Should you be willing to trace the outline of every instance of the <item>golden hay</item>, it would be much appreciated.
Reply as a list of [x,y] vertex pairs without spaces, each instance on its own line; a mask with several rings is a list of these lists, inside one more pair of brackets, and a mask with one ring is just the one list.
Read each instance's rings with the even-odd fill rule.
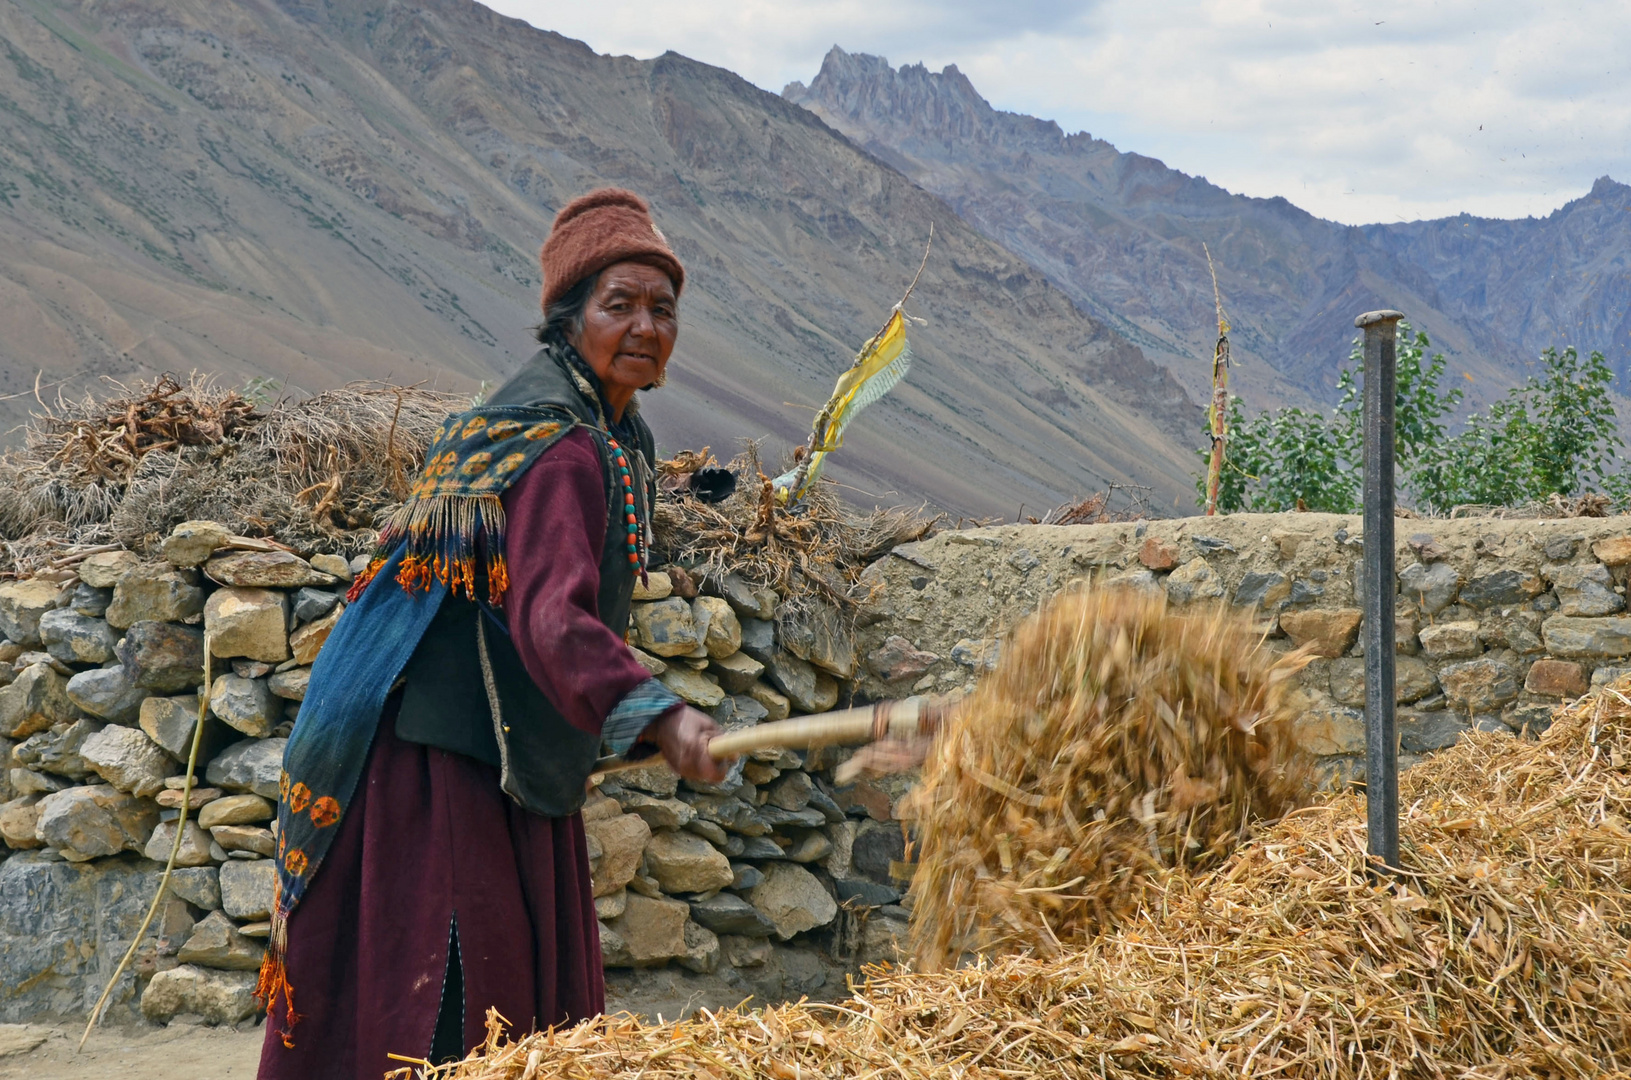
[[1326,796],[1246,841],[1227,863],[1210,873],[1167,872],[1153,882],[1137,915],[1082,947],[1047,958],[1015,954],[992,963],[930,974],[874,969],[852,999],[839,1005],[797,1003],[758,1011],[726,1010],[654,1027],[616,1016],[507,1043],[497,1033],[465,1063],[439,1071],[447,1080],[748,1078],[1245,1077],[1631,1077],[1631,678],[1562,709],[1538,743],[1494,733],[1474,733],[1402,776],[1401,880],[1377,884],[1367,868],[1362,797]]
[[919,859],[913,887],[919,965],[935,968],[969,947],[990,953],[1008,947],[1049,949],[1084,939],[1135,908],[1148,875],[1166,868],[1206,869],[1225,859],[1255,822],[1278,817],[1311,798],[1310,765],[1295,749],[1287,693],[1308,656],[1269,650],[1246,616],[1217,606],[1187,615],[1170,611],[1162,594],[1113,588],[1064,593],[1018,625],[1004,643],[1000,664],[962,704],[932,750],[913,804],[918,816]]

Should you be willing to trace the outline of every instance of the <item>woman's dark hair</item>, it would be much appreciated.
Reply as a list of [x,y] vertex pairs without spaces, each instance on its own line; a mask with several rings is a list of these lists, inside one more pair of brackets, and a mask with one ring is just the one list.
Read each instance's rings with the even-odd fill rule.
[[599,271],[583,277],[566,292],[546,311],[544,322],[533,328],[536,339],[543,343],[552,333],[568,342],[574,341],[582,333],[584,312],[589,298],[598,283]]

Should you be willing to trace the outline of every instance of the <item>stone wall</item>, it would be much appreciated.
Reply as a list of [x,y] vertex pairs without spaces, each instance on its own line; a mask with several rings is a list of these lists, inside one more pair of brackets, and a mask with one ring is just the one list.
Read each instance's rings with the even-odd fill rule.
[[[213,523],[187,523],[146,560],[126,551],[100,552],[54,575],[0,585],[0,1002],[0,1021],[82,1018],[123,954],[153,895],[176,832],[184,767],[198,714],[207,630],[217,653],[197,780],[172,892],[109,1013],[115,1020],[193,1014],[214,1022],[238,1022],[255,1014],[251,990],[269,927],[280,757],[314,660],[344,607],[343,592],[361,564],[329,554],[246,549]],[[660,765],[620,774],[591,793],[584,813],[607,967],[644,968],[678,965],[767,998],[817,989],[833,957],[850,962],[887,956],[906,919],[890,870],[905,846],[887,800],[859,803],[834,790],[819,770],[833,762],[771,751],[740,761],[722,785],[685,784]],[[730,578],[699,584],[678,568],[651,574],[635,605],[630,641],[652,673],[728,728],[832,707],[855,668],[853,645],[836,621],[779,614],[779,598]]]
[[[186,524],[147,561],[127,552],[100,552],[51,577],[0,584],[0,871],[0,1021],[82,1018],[123,953],[153,894],[174,834],[182,770],[198,707],[206,626],[219,653],[195,799],[172,892],[112,1007],[114,1019],[194,1014],[216,1023],[247,1019],[272,896],[273,813],[283,744],[354,567],[332,554],[242,550],[217,525]],[[1302,673],[1300,735],[1335,783],[1361,774],[1363,735],[1357,517],[1290,514],[1069,527],[1011,526],[949,532],[899,549],[866,571],[875,593],[856,630],[820,604],[797,608],[732,578],[698,582],[681,567],[655,572],[636,598],[629,640],[653,674],[729,728],[886,697],[965,690],[999,658],[1003,631],[1052,593],[1095,578],[1127,588],[1164,590],[1176,605],[1225,602],[1247,609],[1275,649],[1313,642],[1322,655]],[[833,967],[889,957],[905,928],[903,775],[836,788],[831,771],[845,751],[765,751],[739,761],[721,785],[683,783],[660,764],[612,776],[591,793],[584,812],[607,967],[702,972],[764,1000],[816,990]],[[1538,732],[1558,702],[1631,666],[1631,617],[1622,614],[1631,554],[1631,518],[1542,521],[1399,522],[1399,722],[1404,763],[1451,743],[1468,727]]]
[[[856,645],[863,659],[857,690],[870,698],[971,688],[980,672],[997,660],[1003,631],[1053,592],[1094,579],[1129,588],[1163,590],[1175,605],[1225,602],[1249,611],[1273,648],[1313,644],[1320,655],[1301,675],[1300,737],[1334,782],[1363,776],[1363,662],[1359,641],[1361,520],[1351,516],[1291,513],[1064,527],[1010,526],[951,532],[902,547],[866,572],[876,587],[874,607]],[[1631,618],[1624,615],[1626,578],[1631,569],[1631,517],[1550,520],[1397,520],[1397,689],[1402,765],[1452,743],[1468,728],[1537,733],[1547,725],[1552,707],[1631,666]]]

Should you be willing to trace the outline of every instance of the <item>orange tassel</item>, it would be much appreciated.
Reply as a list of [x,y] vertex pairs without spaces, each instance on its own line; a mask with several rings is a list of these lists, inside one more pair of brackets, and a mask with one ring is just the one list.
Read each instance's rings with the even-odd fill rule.
[[386,561],[383,556],[374,556],[362,573],[358,575],[346,593],[346,599],[348,603],[355,603]]
[[282,957],[273,949],[268,949],[261,966],[254,995],[262,1004],[266,1011],[269,1024],[272,1020],[277,997],[281,994],[284,1005],[285,1022],[279,1030],[279,1035],[286,1049],[294,1049],[292,1030],[302,1017],[293,1010],[292,991]]

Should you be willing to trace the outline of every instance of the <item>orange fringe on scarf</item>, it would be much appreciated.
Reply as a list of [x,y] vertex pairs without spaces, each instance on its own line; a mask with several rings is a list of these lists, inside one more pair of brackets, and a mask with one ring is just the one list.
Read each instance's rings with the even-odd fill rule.
[[272,1022],[274,1008],[277,998],[281,993],[285,1010],[285,1022],[278,1032],[285,1048],[293,1049],[294,1045],[292,1030],[302,1017],[294,1011],[292,997],[292,987],[288,980],[285,964],[279,951],[270,947],[265,954],[254,993],[255,998],[261,1002],[267,1013],[268,1023]]

